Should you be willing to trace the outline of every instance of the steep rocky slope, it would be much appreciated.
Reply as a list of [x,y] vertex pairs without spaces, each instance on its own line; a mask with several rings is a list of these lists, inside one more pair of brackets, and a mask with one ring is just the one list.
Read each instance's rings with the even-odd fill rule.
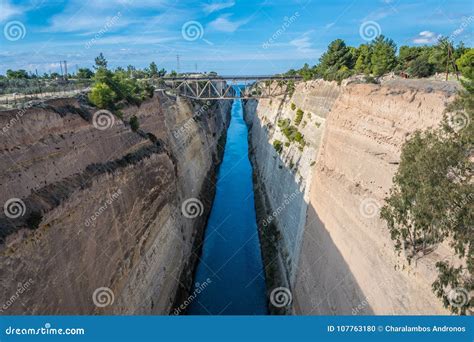
[[[453,99],[457,87],[450,83],[409,80],[393,80],[381,85],[350,83],[340,85],[322,81],[313,81],[298,84],[292,97],[246,102],[246,118],[250,128],[256,188],[261,200],[257,207],[269,289],[279,286],[288,286],[292,291],[292,313],[303,314],[435,314],[447,313],[431,291],[430,285],[434,279],[434,262],[449,255],[449,250],[442,245],[433,253],[410,266],[395,254],[385,223],[379,217],[379,210],[391,186],[392,178],[397,168],[401,147],[407,136],[415,130],[435,126],[440,122],[446,104]],[[287,142],[280,124],[286,117],[304,137],[306,144],[303,149],[297,142],[284,145],[280,153],[272,146],[276,140]],[[304,112],[301,123],[295,120],[299,109]]]
[[[230,108],[229,102],[197,103],[157,93],[139,107],[131,106],[122,108],[123,120],[116,118],[110,126],[110,116],[102,116],[101,121],[94,119],[95,109],[81,104],[73,99],[54,100],[22,111],[0,112],[0,125],[3,129],[0,135],[0,203],[18,204],[19,215],[11,208],[0,213],[0,303],[6,303],[1,309],[3,313],[66,314],[116,313],[127,314],[166,314],[179,302],[191,285],[197,250],[201,243],[202,233],[214,193],[214,180],[224,140]],[[191,197],[203,203],[202,210],[197,203],[188,215],[183,215],[182,206]],[[133,131],[127,121],[135,114],[141,129]]]

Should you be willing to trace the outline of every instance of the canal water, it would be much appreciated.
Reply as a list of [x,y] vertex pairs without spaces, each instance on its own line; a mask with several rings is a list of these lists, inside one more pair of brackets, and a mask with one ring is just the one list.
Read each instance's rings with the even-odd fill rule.
[[235,99],[232,106],[231,121],[227,133],[227,139],[222,163],[219,170],[217,181],[216,194],[206,229],[201,258],[196,273],[194,295],[186,313],[193,315],[234,315],[238,314],[255,315],[262,315],[267,314],[265,278],[256,223],[252,177],[252,169],[248,156],[248,136],[247,127],[244,121],[242,103],[241,99]]

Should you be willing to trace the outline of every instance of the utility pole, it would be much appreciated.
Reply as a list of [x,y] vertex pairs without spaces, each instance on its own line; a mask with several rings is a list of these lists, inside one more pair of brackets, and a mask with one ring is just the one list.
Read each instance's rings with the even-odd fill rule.
[[67,63],[66,59],[64,62],[64,69],[65,75],[64,79],[67,80],[68,78]]
[[459,77],[457,67],[455,63],[454,57],[453,53],[451,49],[451,45],[448,40],[447,45],[447,52],[446,71],[446,81],[448,81],[449,69],[449,65],[450,63],[453,68],[454,72],[456,73],[456,77],[459,82]]
[[179,54],[176,55],[177,63],[177,72],[179,75],[180,71],[180,58]]
[[64,80],[64,75],[62,65],[62,61],[59,61],[60,65],[61,75]]

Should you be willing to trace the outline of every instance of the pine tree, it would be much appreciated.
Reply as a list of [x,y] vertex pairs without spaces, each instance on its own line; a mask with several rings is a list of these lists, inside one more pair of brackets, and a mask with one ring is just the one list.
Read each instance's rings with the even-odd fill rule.
[[381,76],[386,73],[393,70],[395,68],[397,60],[396,57],[396,44],[390,39],[386,38],[382,35],[380,35],[374,39],[373,44],[373,53],[371,57],[372,73],[376,76]]

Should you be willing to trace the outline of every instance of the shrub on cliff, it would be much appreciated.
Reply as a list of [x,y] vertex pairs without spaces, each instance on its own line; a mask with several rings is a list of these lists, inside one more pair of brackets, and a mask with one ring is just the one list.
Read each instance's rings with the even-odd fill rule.
[[[142,101],[153,96],[154,88],[146,82],[140,82],[132,76],[136,71],[134,68],[132,73],[132,67],[128,68],[131,70],[126,71],[122,68],[118,68],[113,72],[107,69],[107,61],[101,53],[96,59],[96,72],[94,76],[95,83],[93,89],[97,94],[90,96],[91,102],[101,108],[107,108],[111,109],[114,107],[114,103],[124,100],[131,104],[140,105]],[[110,99],[111,94],[113,99],[111,101]]]
[[281,141],[280,140],[276,140],[273,142],[273,146],[277,152],[277,153],[281,153],[282,149],[283,149],[283,145]]
[[384,206],[381,211],[381,217],[386,220],[397,251],[404,253],[409,262],[418,259],[431,252],[436,246],[444,241],[448,241],[459,260],[437,262],[438,277],[432,285],[433,291],[453,313],[465,314],[474,307],[474,300],[471,296],[474,286],[474,242],[473,225],[474,219],[473,196],[474,190],[472,160],[474,140],[474,82],[472,77],[463,82],[465,90],[461,91],[457,99],[448,107],[446,115],[440,128],[423,132],[417,132],[403,145],[399,168],[393,180],[394,184]]
[[296,126],[300,126],[299,125],[301,122],[303,118],[304,112],[300,109],[298,109],[296,113],[295,119],[294,121]]
[[99,108],[104,109],[113,107],[116,96],[115,92],[106,84],[101,82],[97,82],[93,87],[91,91],[88,96],[90,102]]
[[139,128],[139,122],[137,117],[136,116],[132,116],[129,121],[130,126],[133,131],[137,131]]

